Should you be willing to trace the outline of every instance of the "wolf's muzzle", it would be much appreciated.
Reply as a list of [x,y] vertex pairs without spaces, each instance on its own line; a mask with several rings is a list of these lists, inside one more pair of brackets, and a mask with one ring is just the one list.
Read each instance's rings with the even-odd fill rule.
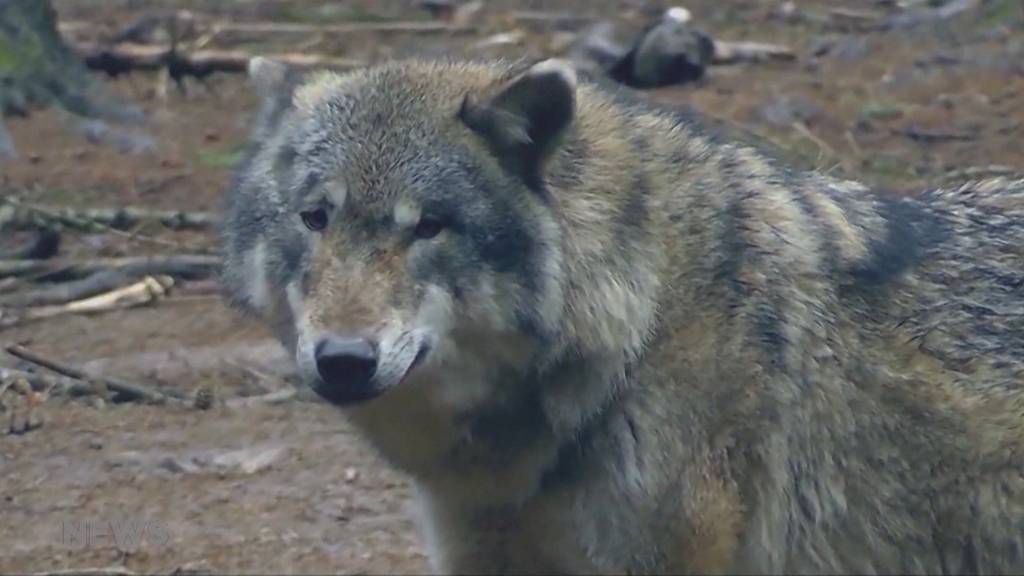
[[322,397],[334,404],[343,405],[356,403],[372,399],[384,391],[376,386],[374,381],[378,360],[377,349],[373,342],[365,338],[330,335],[323,338],[316,346],[314,356],[320,379],[312,387]]

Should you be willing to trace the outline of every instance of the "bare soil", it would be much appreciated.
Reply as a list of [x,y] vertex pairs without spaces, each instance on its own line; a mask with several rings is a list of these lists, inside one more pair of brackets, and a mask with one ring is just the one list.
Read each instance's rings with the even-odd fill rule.
[[[137,572],[199,571],[261,573],[402,573],[427,571],[421,543],[413,529],[407,484],[369,452],[334,410],[304,395],[290,402],[241,408],[117,405],[96,400],[57,398],[44,405],[44,426],[23,435],[0,435],[0,573],[19,573],[118,566]],[[894,11],[871,2],[808,0],[799,9],[827,15],[835,8],[865,14],[823,22],[793,22],[776,15],[781,2],[692,0],[687,3],[703,29],[720,39],[768,41],[794,46],[797,61],[717,67],[699,84],[648,91],[649,96],[662,102],[688,105],[781,147],[796,162],[858,178],[874,186],[904,193],[963,180],[955,171],[999,164],[1024,171],[1024,5],[1014,0],[993,0],[960,17],[907,30],[867,31],[859,23]],[[242,76],[216,75],[182,95],[172,88],[162,97],[156,74],[140,73],[112,81],[115,91],[146,108],[157,149],[137,156],[93,144],[69,129],[67,120],[53,109],[6,121],[20,156],[0,166],[0,190],[34,201],[77,206],[135,206],[216,211],[255,102]],[[223,398],[258,394],[291,372],[290,361],[263,328],[237,316],[212,297],[169,299],[155,306],[91,316],[62,317],[0,332],[0,345],[19,343],[64,362],[188,395],[209,385]],[[578,24],[512,20],[513,11],[537,10],[583,18],[610,19],[635,27],[659,9],[654,3],[570,0],[543,2],[492,0],[476,18],[481,30],[466,34],[354,33],[343,38],[304,38],[300,49],[368,60],[445,53],[537,57],[552,53]],[[180,0],[179,6],[219,18],[322,22],[374,22],[427,17],[404,2],[224,2]],[[98,30],[111,29],[154,8],[155,2],[56,0],[61,19],[93,22]],[[62,252],[72,255],[119,255],[170,251],[169,247],[106,233],[66,233]],[[140,232],[184,245],[214,246],[211,234],[171,232],[150,227]],[[525,32],[521,43],[493,48],[473,47],[478,40],[519,27]],[[148,526],[134,545],[110,526]],[[286,42],[275,47],[254,40],[240,46],[254,50],[296,49]],[[23,240],[25,235],[3,232],[0,248]],[[0,352],[0,364],[18,365]],[[83,525],[94,534],[83,542]]]

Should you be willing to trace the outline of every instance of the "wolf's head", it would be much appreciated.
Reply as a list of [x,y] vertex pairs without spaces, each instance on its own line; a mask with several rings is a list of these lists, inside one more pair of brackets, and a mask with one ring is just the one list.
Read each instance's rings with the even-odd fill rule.
[[511,375],[537,369],[554,345],[553,333],[563,312],[564,279],[560,273],[561,241],[556,211],[540,183],[544,163],[573,119],[576,78],[570,67],[550,60],[521,71],[466,64],[401,63],[345,74],[317,73],[291,83],[282,64],[255,58],[249,72],[266,101],[248,158],[238,168],[227,205],[225,281],[231,300],[269,320],[294,354],[301,373],[324,399],[356,410],[418,388],[420,401],[439,403],[457,412],[508,392],[497,389]]

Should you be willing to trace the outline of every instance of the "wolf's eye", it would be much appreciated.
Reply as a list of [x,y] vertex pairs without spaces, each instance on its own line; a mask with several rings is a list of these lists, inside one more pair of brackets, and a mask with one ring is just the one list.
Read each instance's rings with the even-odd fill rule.
[[445,227],[444,223],[440,218],[424,215],[418,223],[414,231],[414,234],[417,239],[429,239],[438,235]]
[[326,211],[323,207],[318,207],[313,209],[307,210],[300,212],[300,216],[304,225],[310,230],[315,231],[320,231],[324,229],[328,222],[328,216]]

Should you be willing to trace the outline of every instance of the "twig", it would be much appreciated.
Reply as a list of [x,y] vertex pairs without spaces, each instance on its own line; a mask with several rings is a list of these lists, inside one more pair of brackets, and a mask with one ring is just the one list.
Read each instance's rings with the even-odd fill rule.
[[9,197],[0,199],[0,203],[7,206],[0,205],[0,228],[7,226],[18,228],[36,228],[59,227],[63,226],[91,230],[105,231],[131,240],[147,242],[180,250],[187,249],[201,251],[205,248],[185,243],[165,240],[135,232],[128,232],[94,220],[78,220],[61,214],[58,208],[56,212],[46,207],[29,205]]
[[541,24],[546,26],[565,27],[580,27],[593,22],[594,17],[566,12],[561,13],[529,10],[513,11],[509,16],[516,22],[527,24]]
[[77,380],[97,383],[117,393],[121,401],[140,401],[157,404],[166,402],[170,399],[168,395],[148,388],[141,385],[128,383],[121,380],[91,375],[75,368],[51,359],[46,358],[20,345],[12,345],[5,348],[8,353],[21,359],[40,366],[63,376]]
[[0,311],[0,328],[10,327],[33,321],[51,318],[67,314],[85,314],[110,311],[129,308],[149,303],[166,295],[166,291],[173,283],[173,279],[167,276],[147,277],[134,284],[88,298],[59,305],[33,307],[15,311]]
[[208,229],[217,225],[219,219],[216,214],[205,212],[190,212],[174,210],[151,210],[132,207],[114,208],[73,208],[60,206],[38,205],[9,198],[3,200],[19,209],[9,216],[4,223],[14,228],[37,228],[42,220],[73,229],[89,229],[97,225],[122,230],[127,230],[143,222],[156,222],[168,228],[177,230],[194,229]]
[[796,121],[792,123],[792,128],[801,135],[814,143],[819,148],[819,153],[826,156],[826,160],[837,157],[835,150],[826,142],[817,136],[801,121]]
[[164,274],[183,279],[196,280],[211,276],[220,264],[220,257],[213,255],[195,254],[110,258],[102,258],[74,260],[22,261],[8,261],[0,260],[0,277],[9,276],[35,276],[34,280],[45,281],[54,281],[78,278],[102,271],[119,270],[135,276]]
[[893,134],[905,136],[915,141],[927,143],[932,143],[948,141],[970,141],[975,140],[977,136],[969,133],[955,132],[940,130],[931,131],[913,127],[901,129],[893,130]]
[[105,568],[90,568],[68,569],[30,573],[27,576],[125,576],[133,576],[137,573],[121,566],[112,566]]
[[289,401],[297,395],[297,391],[294,387],[290,387],[264,394],[255,396],[240,397],[227,399],[225,402],[229,408],[246,408],[262,404],[278,404]]
[[722,65],[746,62],[760,62],[771,60],[790,61],[796,58],[795,52],[787,46],[782,45],[753,42],[733,42],[714,40],[714,49],[711,64]]
[[[252,55],[248,52],[233,50],[198,50],[190,52],[181,52],[168,45],[122,44],[111,46],[95,44],[78,44],[76,50],[89,68],[114,76],[133,71],[167,69],[172,79],[177,81],[186,76],[202,79],[215,72],[230,73],[242,73],[246,71],[248,62]],[[364,66],[366,62],[329,56],[293,53],[267,54],[276,60],[300,67],[326,67],[344,69]]]
[[[143,276],[154,275],[164,275],[178,278],[195,279],[207,277],[214,272],[217,260],[204,257],[198,262],[191,262],[181,257],[172,257],[159,260],[142,260],[124,265],[96,271],[84,278],[43,287],[37,287],[29,292],[20,292],[4,296],[0,294],[0,306],[15,307],[39,306],[61,304],[113,290]],[[0,260],[0,275],[3,275],[2,268],[5,263]]]
[[28,292],[21,292],[8,295],[0,296],[0,307],[22,308],[36,306],[52,306],[86,298],[99,294],[115,290],[134,280],[134,275],[118,269],[97,272],[83,279],[37,288]]
[[266,34],[270,33],[313,34],[326,34],[345,35],[362,32],[377,33],[387,33],[391,32],[428,34],[435,33],[463,33],[476,31],[475,26],[457,25],[440,22],[403,21],[389,22],[370,22],[324,25],[300,23],[268,22],[240,22],[220,21],[212,24],[211,28],[217,32]]
[[45,390],[43,389],[57,390],[69,396],[81,396],[92,395],[96,393],[96,386],[65,376],[56,376],[44,373],[19,370],[0,366],[0,381],[5,381],[22,378],[30,383],[34,389]]

